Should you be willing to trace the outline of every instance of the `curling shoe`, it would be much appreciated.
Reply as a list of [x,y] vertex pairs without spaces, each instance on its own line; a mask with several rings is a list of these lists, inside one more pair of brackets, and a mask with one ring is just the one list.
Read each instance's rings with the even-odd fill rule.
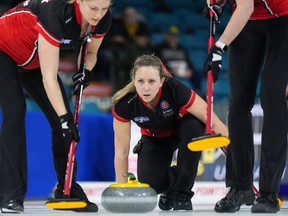
[[275,213],[279,211],[280,209],[279,203],[278,202],[278,198],[276,194],[277,193],[272,193],[260,192],[258,196],[254,202],[252,206],[251,211],[253,213]]
[[23,213],[24,211],[23,202],[22,202],[18,200],[10,200],[8,201],[3,204],[2,204],[1,208],[1,212],[4,213]]
[[252,205],[254,200],[255,200],[255,195],[252,189],[250,190],[242,190],[235,188],[232,187],[229,191],[226,196],[216,203],[214,210],[217,212],[235,212],[239,210],[242,205]]
[[158,205],[161,210],[166,211],[171,210],[174,206],[174,198],[172,193],[170,192],[165,192],[160,195],[160,196]]
[[193,210],[191,199],[193,197],[194,193],[192,191],[191,195],[190,193],[185,193],[175,192],[174,201],[174,206],[173,210]]

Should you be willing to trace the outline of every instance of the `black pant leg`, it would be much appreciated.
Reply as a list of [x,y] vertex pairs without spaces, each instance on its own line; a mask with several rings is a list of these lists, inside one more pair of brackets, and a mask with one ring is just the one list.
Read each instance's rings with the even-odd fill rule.
[[252,117],[251,110],[254,104],[258,78],[264,60],[265,48],[265,38],[256,31],[258,31],[253,21],[249,21],[243,30],[231,44],[229,47],[228,66],[228,71],[230,86],[230,95],[228,120],[229,136],[231,142],[228,148],[226,163],[226,183],[227,187],[234,187],[246,190],[251,188],[253,183],[254,151],[252,124]]
[[269,20],[270,29],[267,35],[267,48],[266,63],[263,70],[261,93],[260,97],[264,115],[262,135],[261,156],[259,185],[261,191],[276,193],[279,191],[279,185],[285,167],[287,154],[287,105],[285,99],[285,95],[288,78],[287,58],[288,44],[288,15],[280,18]]
[[[61,188],[64,186],[65,176],[69,146],[65,146],[65,142],[64,142],[62,134],[62,130],[58,115],[57,114],[49,100],[43,85],[42,76],[40,69],[24,71],[20,71],[20,78],[23,86],[29,95],[37,104],[43,112],[48,120],[51,128],[52,136],[52,146],[54,166],[57,174],[58,183]],[[62,93],[62,94],[67,111],[72,115],[70,111],[69,104],[63,85],[59,77],[58,76],[58,80]],[[77,163],[75,159],[74,175],[73,180],[75,182],[75,175],[77,167]]]
[[25,121],[26,107],[25,99],[19,79],[17,66],[11,58],[0,52],[0,105],[2,113],[2,126],[0,136],[0,204],[11,199],[15,199],[23,201],[25,197],[27,189],[27,164],[26,141]]
[[137,170],[137,175],[140,182],[144,183],[148,183],[151,187],[155,189],[158,194],[163,192],[169,188],[170,184],[170,180],[169,175],[174,149],[175,151],[175,145],[169,145],[169,143],[165,142],[165,139],[157,139],[145,136],[141,137],[142,144],[140,152],[138,153]]
[[187,144],[191,142],[192,138],[203,136],[205,132],[205,125],[199,120],[191,114],[186,114],[181,120],[178,130],[179,142],[178,141],[179,149],[178,147],[177,165],[177,169],[174,183],[171,190],[187,193],[191,193],[192,188],[194,184],[197,173],[198,165],[200,157],[202,152],[193,152],[188,149]]

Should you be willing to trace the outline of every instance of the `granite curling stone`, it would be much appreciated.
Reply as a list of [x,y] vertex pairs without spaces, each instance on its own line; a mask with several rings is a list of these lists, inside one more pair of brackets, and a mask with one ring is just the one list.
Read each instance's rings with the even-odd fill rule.
[[142,183],[138,182],[133,174],[129,173],[130,177],[127,183],[117,184],[113,184],[104,190],[101,197],[101,201],[103,208],[110,212],[119,213],[141,213],[148,212],[154,210],[157,205],[157,195],[156,191],[147,184]]

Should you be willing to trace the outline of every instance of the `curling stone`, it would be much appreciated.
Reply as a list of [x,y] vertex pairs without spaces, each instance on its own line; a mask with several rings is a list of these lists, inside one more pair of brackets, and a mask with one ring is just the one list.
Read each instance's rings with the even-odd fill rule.
[[148,212],[154,210],[157,204],[157,195],[156,191],[147,184],[142,183],[138,182],[134,175],[131,173],[126,173],[124,176],[128,177],[128,182],[119,184],[113,184],[104,190],[101,197],[101,201],[102,205],[107,211],[117,213],[141,213]]

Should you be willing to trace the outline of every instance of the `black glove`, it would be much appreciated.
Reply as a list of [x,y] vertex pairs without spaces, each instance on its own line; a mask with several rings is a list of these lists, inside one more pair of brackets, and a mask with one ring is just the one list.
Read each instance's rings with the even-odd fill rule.
[[76,95],[79,94],[80,88],[82,84],[83,86],[83,90],[88,86],[90,81],[91,81],[91,74],[90,76],[91,71],[87,69],[86,68],[83,74],[82,70],[78,70],[73,76],[72,78],[73,82],[73,89],[72,94]]
[[208,4],[210,5],[206,5],[203,10],[203,15],[208,19],[210,19],[210,8],[214,14],[215,19],[217,24],[221,23],[220,22],[220,18],[222,14],[223,10],[222,12],[222,7],[218,5],[214,4]]
[[61,124],[63,137],[65,141],[65,144],[70,145],[71,141],[73,140],[78,143],[80,140],[80,136],[77,128],[73,121],[73,118],[68,114],[66,114],[59,117],[59,119]]
[[214,81],[215,83],[218,79],[218,74],[222,67],[222,56],[224,53],[224,51],[220,48],[216,46],[213,46],[210,50],[210,52],[205,62],[204,67],[204,76],[207,76],[209,70],[212,70],[212,73]]

